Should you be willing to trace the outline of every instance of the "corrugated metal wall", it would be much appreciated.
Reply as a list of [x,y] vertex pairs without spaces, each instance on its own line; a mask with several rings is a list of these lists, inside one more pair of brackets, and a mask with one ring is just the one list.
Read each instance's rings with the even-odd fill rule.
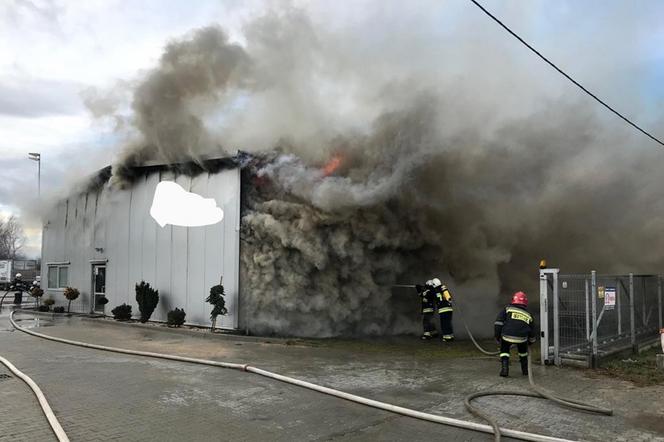
[[[92,260],[108,260],[106,271],[106,295],[110,302],[106,306],[106,315],[117,305],[124,303],[131,304],[134,312],[138,313],[134,285],[144,279],[160,291],[160,302],[151,319],[165,320],[168,310],[178,307],[185,309],[188,323],[210,325],[209,313],[212,307],[204,302],[211,286],[218,284],[222,274],[229,314],[218,321],[219,327],[238,328],[240,177],[240,169],[230,169],[214,173],[203,173],[194,177],[177,175],[170,171],[154,172],[138,179],[131,188],[124,190],[104,188],[98,191],[73,196],[59,204],[47,218],[43,234],[43,285],[46,291],[45,298],[51,297],[60,305],[67,305],[61,290],[47,290],[47,263],[69,262],[69,285],[81,290],[80,298],[72,304],[72,310],[86,312],[91,311]],[[175,181],[185,189],[208,198],[215,198],[217,205],[224,210],[224,219],[216,225],[189,228],[168,225],[162,228],[150,217],[149,211],[156,186],[161,181]]]

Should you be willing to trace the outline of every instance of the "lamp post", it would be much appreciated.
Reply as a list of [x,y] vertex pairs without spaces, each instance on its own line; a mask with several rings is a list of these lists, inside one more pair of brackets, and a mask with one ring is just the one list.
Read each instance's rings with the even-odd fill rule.
[[29,160],[33,160],[38,162],[38,197],[40,197],[40,179],[41,171],[40,173],[41,165],[41,157],[40,153],[29,153]]

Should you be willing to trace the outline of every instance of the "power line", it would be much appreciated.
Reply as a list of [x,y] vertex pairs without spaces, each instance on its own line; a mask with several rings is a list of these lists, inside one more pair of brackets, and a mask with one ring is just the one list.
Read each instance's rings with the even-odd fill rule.
[[499,19],[488,11],[480,4],[475,0],[469,0],[487,15],[534,53],[557,71],[571,82],[582,90],[606,108],[636,129],[659,144],[664,146],[664,142],[652,135],[622,114],[603,101],[566,73],[543,55],[529,44],[522,38],[514,32]]

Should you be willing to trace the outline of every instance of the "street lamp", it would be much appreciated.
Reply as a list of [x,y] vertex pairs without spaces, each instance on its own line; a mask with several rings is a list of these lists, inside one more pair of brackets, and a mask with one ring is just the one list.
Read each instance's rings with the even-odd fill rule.
[[40,197],[40,175],[41,161],[41,157],[40,153],[29,153],[29,160],[33,160],[38,162],[38,197]]

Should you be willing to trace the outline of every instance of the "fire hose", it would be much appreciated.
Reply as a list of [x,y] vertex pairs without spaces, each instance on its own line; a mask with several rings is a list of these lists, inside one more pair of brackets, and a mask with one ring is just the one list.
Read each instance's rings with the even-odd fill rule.
[[[528,377],[530,388],[534,391],[512,390],[489,390],[468,395],[464,400],[464,404],[467,410],[476,416],[488,422],[494,430],[494,438],[496,442],[501,441],[501,433],[507,434],[499,426],[495,419],[472,405],[471,402],[475,398],[498,395],[523,396],[547,399],[566,407],[587,412],[601,414],[609,416],[613,414],[613,410],[599,407],[572,399],[556,396],[535,384],[532,372],[531,352],[528,352],[527,360],[528,364]],[[458,305],[456,307],[465,329],[476,348],[481,352],[485,354],[494,356],[499,354],[499,351],[492,352],[488,351],[481,347],[472,334],[466,322]]]
[[52,410],[39,386],[29,377],[18,369],[9,361],[1,356],[0,357],[0,363],[4,364],[11,372],[25,382],[31,389],[35,395],[51,428],[59,442],[70,442],[67,436]]
[[497,425],[493,426],[423,412],[355,395],[349,393],[260,369],[249,365],[208,360],[143,351],[98,345],[51,336],[29,330],[18,325],[13,318],[15,312],[11,311],[9,318],[12,326],[22,332],[41,338],[70,345],[118,353],[142,356],[239,370],[252,373],[333,396],[338,398],[390,412],[422,420],[495,435],[499,438],[500,434],[522,440],[540,442],[572,442],[566,439],[509,429],[497,429]]

